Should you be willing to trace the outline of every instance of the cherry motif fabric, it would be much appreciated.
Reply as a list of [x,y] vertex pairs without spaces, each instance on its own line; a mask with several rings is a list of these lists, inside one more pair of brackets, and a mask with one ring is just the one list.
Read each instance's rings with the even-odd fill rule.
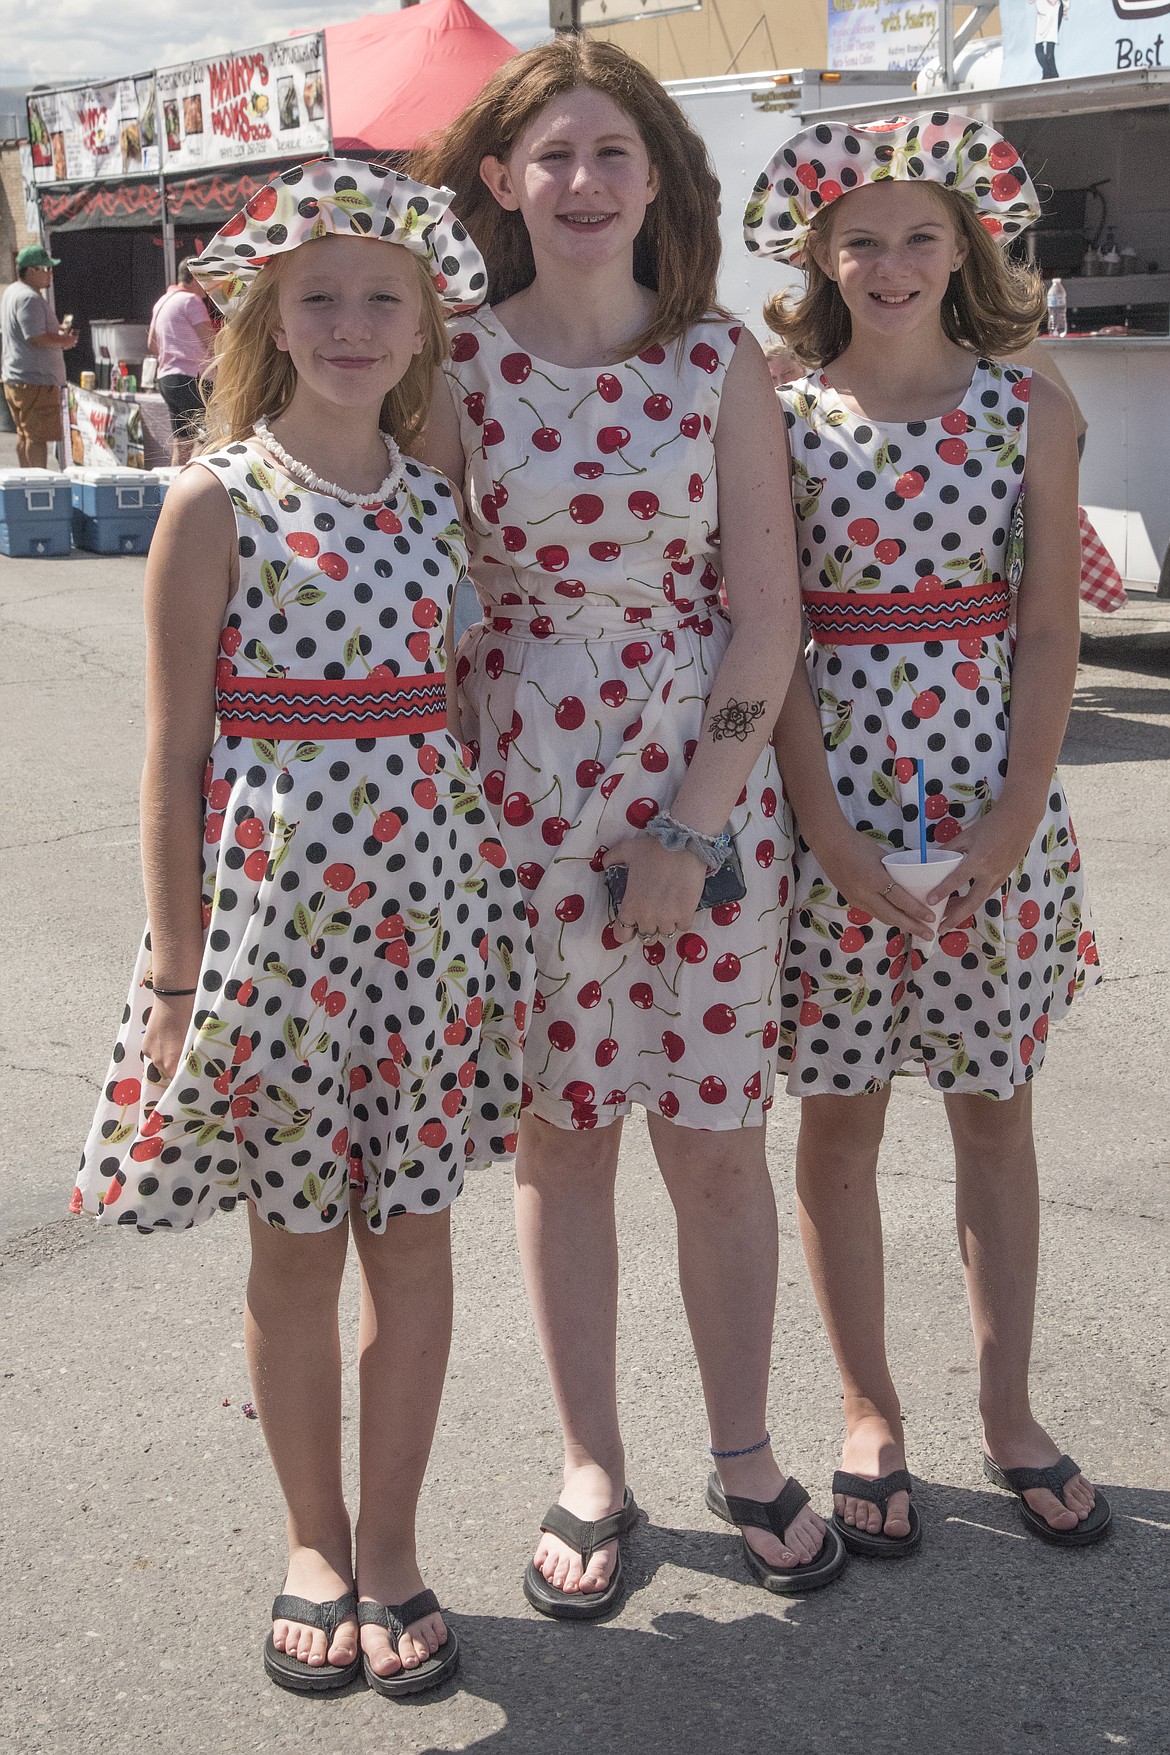
[[740,331],[715,318],[692,327],[678,343],[605,368],[561,368],[518,349],[489,307],[452,324],[448,376],[461,418],[472,576],[485,614],[459,646],[458,671],[463,729],[477,754],[483,783],[530,906],[538,979],[524,1067],[536,1114],[562,1128],[593,1129],[642,1105],[688,1127],[716,1130],[761,1124],[771,1103],[775,1066],[780,950],[790,895],[791,832],[771,748],[760,757],[731,816],[748,890],[744,900],[698,914],[692,928],[672,941],[616,944],[600,856],[672,804],[703,725],[706,698],[731,635],[721,600],[714,443],[723,384]]
[[[879,1089],[895,1072],[915,1066],[939,1089],[1007,1099],[1043,1062],[1049,1026],[1099,974],[1097,948],[1084,895],[1081,857],[1059,777],[1053,776],[1046,819],[1000,895],[934,944],[910,940],[848,904],[798,837],[795,902],[783,986],[780,1054],[792,1095],[848,1094]],[[963,403],[938,420],[881,425],[853,414],[819,374],[779,390],[790,433],[802,589],[812,592],[905,592],[946,582],[956,587],[1009,576],[1013,517],[1025,472],[1030,371],[979,359]],[[1011,651],[1007,634],[897,645],[809,646],[808,665],[839,805],[852,824],[890,850],[918,846],[917,761],[924,763],[928,844],[944,846],[994,805],[1007,771]]]
[[[441,1210],[459,1194],[465,1169],[513,1154],[521,1097],[521,1056],[531,979],[526,919],[519,887],[455,737],[446,730],[374,739],[217,739],[205,775],[204,955],[183,1064],[169,1085],[149,1083],[141,1047],[151,1007],[149,930],[145,936],[73,1198],[73,1209],[144,1230],[186,1228],[247,1198],[271,1225],[303,1233],[341,1223],[354,1187],[371,1230],[381,1232],[395,1215]],[[387,502],[354,507],[297,485],[243,442],[199,460],[222,482],[235,507],[241,576],[220,637],[220,677],[356,678],[371,672],[444,675],[445,631],[452,593],[465,572],[465,546],[446,479],[407,458],[402,489]]]

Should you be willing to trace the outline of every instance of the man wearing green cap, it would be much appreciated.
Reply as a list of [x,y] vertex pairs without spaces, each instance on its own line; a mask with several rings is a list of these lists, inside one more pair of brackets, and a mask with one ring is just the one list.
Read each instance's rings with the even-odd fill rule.
[[65,382],[64,351],[77,344],[76,332],[61,328],[52,305],[41,295],[50,287],[53,268],[59,263],[40,245],[23,248],[16,258],[18,279],[6,289],[0,301],[0,371],[6,400],[16,426],[18,459],[22,467],[45,468],[48,443],[62,441],[61,389]]

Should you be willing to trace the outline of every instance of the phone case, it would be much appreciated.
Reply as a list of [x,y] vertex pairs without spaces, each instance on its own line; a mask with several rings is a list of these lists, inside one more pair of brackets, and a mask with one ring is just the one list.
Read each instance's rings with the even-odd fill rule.
[[[707,876],[698,905],[699,910],[710,909],[721,904],[742,900],[747,891],[736,844],[733,838],[725,863],[717,870]],[[603,875],[610,898],[611,914],[615,919],[624,897],[629,868],[619,864],[604,868]]]

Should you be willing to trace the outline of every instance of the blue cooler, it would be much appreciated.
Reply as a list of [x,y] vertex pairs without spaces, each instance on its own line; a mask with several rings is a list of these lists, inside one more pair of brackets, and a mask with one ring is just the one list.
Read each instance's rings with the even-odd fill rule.
[[13,557],[59,557],[69,555],[72,538],[70,482],[68,477],[47,469],[0,469],[0,553]]
[[159,480],[146,471],[133,469],[118,470],[76,469],[71,471],[73,540],[79,548],[102,554],[146,554],[161,507],[162,492]]

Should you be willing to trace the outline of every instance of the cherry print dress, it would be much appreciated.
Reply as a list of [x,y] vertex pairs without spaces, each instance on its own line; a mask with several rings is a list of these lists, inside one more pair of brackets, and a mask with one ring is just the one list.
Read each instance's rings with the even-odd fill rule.
[[[838,803],[853,825],[887,849],[918,847],[917,762],[923,763],[928,844],[944,846],[988,810],[1002,789],[1009,753],[1011,531],[1026,464],[1029,371],[979,359],[963,403],[940,419],[898,425],[859,418],[817,374],[779,390],[790,432],[803,602],[813,634],[807,660]],[[877,1090],[898,1070],[925,1070],[931,1084],[945,1091],[1005,1098],[1030,1079],[1043,1060],[1049,1026],[1098,975],[1096,946],[1084,899],[1080,855],[1060,780],[1054,774],[1047,815],[1019,869],[981,909],[935,943],[910,940],[847,903],[798,836],[795,899],[784,977],[780,1050],[793,1095],[848,1094]]]
[[643,1105],[685,1126],[714,1131],[761,1124],[770,1105],[775,1071],[780,949],[790,896],[791,831],[772,751],[762,753],[730,817],[748,888],[744,900],[701,912],[678,938],[620,945],[614,939],[599,857],[673,802],[702,729],[705,702],[732,631],[721,604],[714,443],[721,391],[740,330],[715,320],[694,326],[679,347],[656,347],[610,368],[562,368],[518,349],[488,306],[454,323],[449,377],[461,417],[472,575],[484,616],[465,636],[457,656],[462,728],[478,755],[482,782],[530,905],[538,977],[524,1066],[535,1114],[562,1128],[592,1129]]
[[297,485],[246,442],[201,459],[231,494],[238,532],[241,576],[221,633],[216,697],[221,726],[205,774],[204,955],[183,1062],[170,1084],[149,1082],[141,1045],[151,1006],[149,930],[144,938],[116,1046],[74,1191],[73,1209],[144,1230],[185,1228],[247,1197],[273,1226],[313,1233],[342,1221],[352,1186],[373,1232],[397,1214],[440,1210],[458,1195],[466,1169],[513,1153],[521,1096],[521,1053],[531,978],[524,902],[475,781],[445,720],[444,633],[452,593],[465,572],[465,545],[446,478],[407,458],[401,488],[389,501],[353,506]]

